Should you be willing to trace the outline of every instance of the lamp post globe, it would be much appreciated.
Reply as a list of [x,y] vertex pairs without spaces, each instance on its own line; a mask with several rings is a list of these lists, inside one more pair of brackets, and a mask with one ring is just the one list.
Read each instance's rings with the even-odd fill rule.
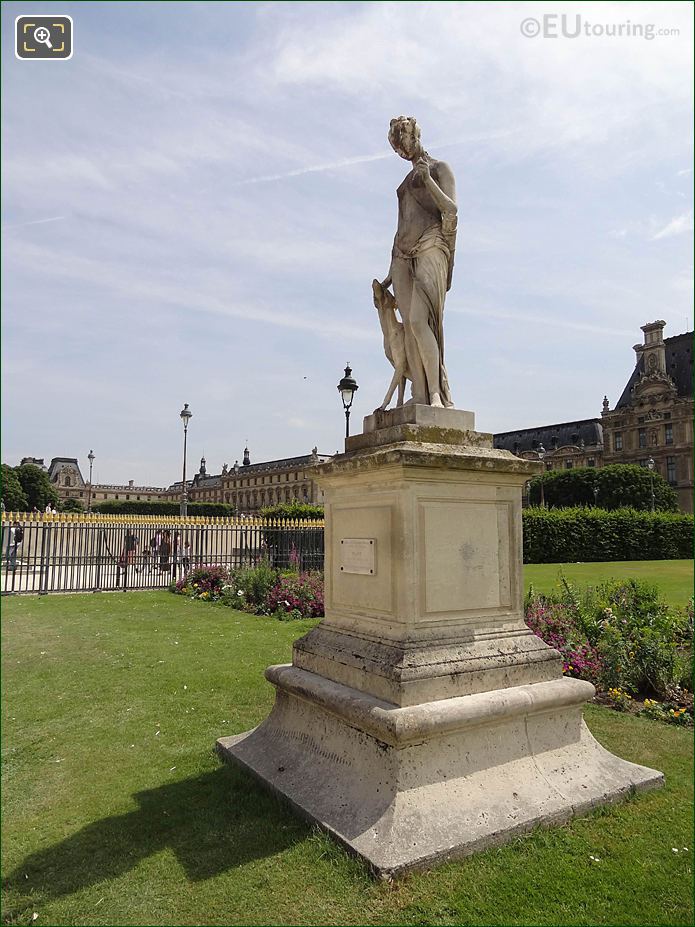
[[[540,503],[541,507],[545,507],[544,490],[544,476],[545,470],[541,473],[540,492]],[[538,448],[537,452],[539,460],[542,462],[544,461],[546,454],[546,450],[541,442]]]
[[91,512],[92,484],[92,477],[93,463],[95,459],[95,456],[91,448],[88,455],[89,465],[89,485],[88,494],[87,513]]
[[184,430],[183,459],[182,487],[180,509],[180,516],[187,516],[187,497],[186,474],[187,431],[190,420],[193,414],[189,409],[189,404],[185,403],[183,408],[180,413],[180,417],[182,421]]
[[647,462],[647,467],[650,473],[650,484],[651,506],[651,512],[653,513],[655,510],[655,501],[654,480],[655,460],[650,456]]
[[350,411],[353,401],[355,393],[359,387],[352,375],[352,370],[348,362],[345,368],[344,375],[341,379],[337,387],[340,394],[346,418],[346,438],[349,437],[349,423]]

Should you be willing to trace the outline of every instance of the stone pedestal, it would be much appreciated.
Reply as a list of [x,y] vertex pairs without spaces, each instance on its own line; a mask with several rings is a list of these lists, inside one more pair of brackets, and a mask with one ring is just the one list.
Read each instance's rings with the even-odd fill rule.
[[473,413],[413,405],[365,418],[364,432],[346,440],[346,453],[317,468],[326,505],[325,620],[294,645],[293,665],[269,667],[265,675],[278,691],[271,715],[254,731],[218,740],[219,755],[244,767],[366,860],[378,875],[390,876],[503,841],[538,824],[555,822],[638,789],[662,784],[662,774],[613,757],[594,740],[582,720],[581,706],[595,691],[589,683],[563,677],[560,655],[525,628],[522,609],[522,487],[539,466],[492,447],[491,435],[474,432]]

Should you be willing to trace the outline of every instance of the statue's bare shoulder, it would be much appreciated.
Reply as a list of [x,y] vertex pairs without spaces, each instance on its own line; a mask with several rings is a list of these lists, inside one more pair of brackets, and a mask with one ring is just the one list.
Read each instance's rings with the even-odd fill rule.
[[433,159],[430,164],[430,170],[433,178],[442,191],[451,199],[455,201],[455,180],[453,172],[449,164],[446,162]]

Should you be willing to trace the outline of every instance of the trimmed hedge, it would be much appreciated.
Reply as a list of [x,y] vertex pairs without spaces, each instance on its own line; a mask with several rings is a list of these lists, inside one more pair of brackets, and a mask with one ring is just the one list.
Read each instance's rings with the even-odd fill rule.
[[[180,511],[180,504],[176,502],[147,502],[132,500],[107,500],[91,506],[93,512],[105,514],[123,514],[165,516],[178,515]],[[188,502],[187,511],[189,516],[228,517],[235,514],[234,506],[222,503],[208,503]]]
[[658,512],[653,513],[627,509],[608,510],[582,507],[559,509],[529,508],[523,512],[524,563],[551,563],[675,559],[690,559],[693,554],[693,515]]

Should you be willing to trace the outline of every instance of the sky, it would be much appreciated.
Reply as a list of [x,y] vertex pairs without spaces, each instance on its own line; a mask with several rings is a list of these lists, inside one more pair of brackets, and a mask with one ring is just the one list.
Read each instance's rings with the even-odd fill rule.
[[[95,481],[165,486],[180,478],[183,436],[179,412],[186,401],[193,413],[188,436],[189,475],[206,456],[208,473],[241,460],[247,440],[252,461],[343,449],[344,417],[336,386],[348,361],[359,386],[353,406],[352,430],[381,402],[390,377],[370,283],[387,275],[396,218],[396,189],[409,167],[391,151],[386,135],[393,115],[416,115],[427,151],[450,164],[456,177],[459,220],[455,273],[444,314],[446,361],[455,407],[475,412],[477,430],[495,432],[598,416],[604,394],[615,404],[634,365],[632,345],[642,340],[641,325],[662,317],[668,336],[692,329],[692,5],[688,3],[354,3],[37,3],[2,3],[3,165],[2,461],[15,466],[23,456],[78,458],[85,476],[93,448]],[[14,57],[14,19],[26,14],[70,14],[74,21],[74,55],[67,61],[21,61]],[[670,32],[646,39],[636,24]],[[623,35],[604,34],[623,23]]]

